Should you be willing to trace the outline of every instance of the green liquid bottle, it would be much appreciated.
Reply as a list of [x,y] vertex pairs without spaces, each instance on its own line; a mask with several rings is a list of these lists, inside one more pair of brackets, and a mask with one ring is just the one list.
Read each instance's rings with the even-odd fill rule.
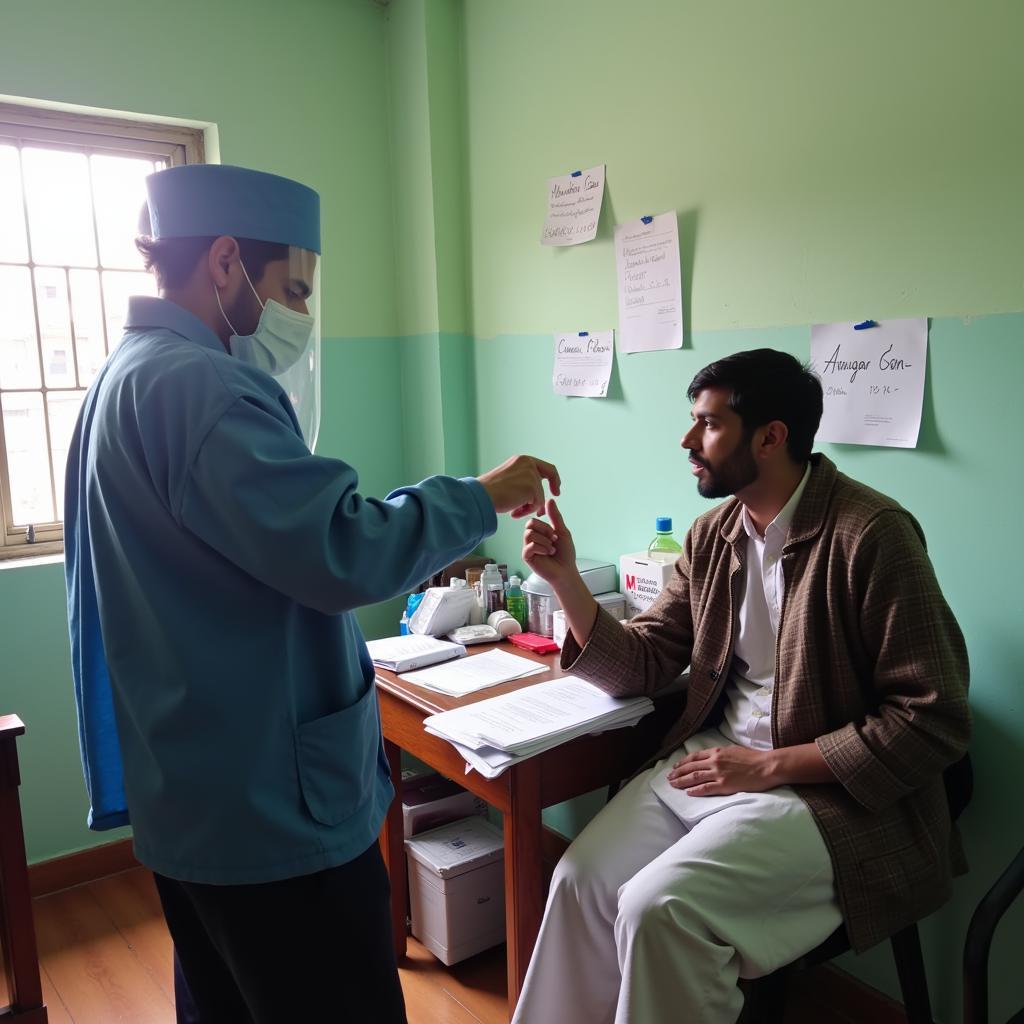
[[515,618],[525,632],[527,629],[527,605],[526,598],[521,589],[521,578],[513,574],[509,581],[509,587],[505,597],[506,611]]
[[656,535],[649,546],[648,551],[648,557],[652,560],[665,564],[671,564],[675,562],[682,550],[679,544],[672,535],[672,521],[670,517],[656,517]]

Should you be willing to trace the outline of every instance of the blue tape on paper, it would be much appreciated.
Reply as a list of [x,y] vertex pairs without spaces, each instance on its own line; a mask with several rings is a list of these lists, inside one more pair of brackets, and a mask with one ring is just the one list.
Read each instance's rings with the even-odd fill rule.
[[640,218],[643,224],[647,225],[653,222],[653,216],[647,215]]
[[876,321],[870,319],[853,325],[855,330],[860,331],[878,326]]

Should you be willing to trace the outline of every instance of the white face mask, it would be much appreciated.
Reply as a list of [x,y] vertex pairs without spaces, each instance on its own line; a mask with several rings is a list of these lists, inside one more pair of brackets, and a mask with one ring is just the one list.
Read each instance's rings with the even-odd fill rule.
[[[251,289],[261,303],[262,311],[255,331],[249,335],[239,335],[233,332],[229,340],[229,349],[232,355],[247,364],[255,366],[274,376],[280,376],[297,362],[307,348],[315,321],[313,316],[295,311],[270,298],[265,303],[260,300],[244,266],[240,263],[244,275]],[[236,331],[222,308],[218,289],[214,285],[215,295],[221,312],[231,331]]]

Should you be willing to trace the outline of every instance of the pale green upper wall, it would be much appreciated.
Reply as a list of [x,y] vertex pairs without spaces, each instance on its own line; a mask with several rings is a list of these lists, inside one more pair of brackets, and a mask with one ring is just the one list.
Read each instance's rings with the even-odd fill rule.
[[[1022,307],[1021,239],[1024,235],[1024,119],[1020,112],[1024,89],[1024,5],[1014,0],[955,3],[930,0],[779,0],[773,3],[693,0],[595,0],[585,6],[548,0],[472,0],[464,4],[473,327],[476,337],[612,326],[618,322],[612,224],[646,214],[679,210],[687,325],[699,329],[808,323],[831,320],[1012,311]],[[609,169],[599,240],[571,250],[540,247],[547,177],[603,162]]]
[[388,10],[388,85],[394,182],[395,291],[399,335],[465,331],[467,323],[467,207],[465,191],[464,72],[462,57],[462,5],[460,0],[392,0]]
[[325,335],[363,336],[396,334],[387,92],[383,74],[386,58],[386,26],[383,10],[366,0],[295,0],[285,5],[273,0],[177,0],[172,6],[134,0],[34,0],[30,3],[4,2],[0,8],[0,94],[216,123],[223,162],[250,166],[302,180],[321,193],[324,261],[322,308]]

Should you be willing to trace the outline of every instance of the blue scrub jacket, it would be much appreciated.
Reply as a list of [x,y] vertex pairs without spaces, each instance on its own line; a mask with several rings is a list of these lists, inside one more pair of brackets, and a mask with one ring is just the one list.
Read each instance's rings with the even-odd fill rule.
[[259,883],[305,874],[347,862],[373,843],[393,794],[383,748],[372,666],[353,610],[403,593],[474,548],[497,528],[494,507],[479,482],[436,476],[378,500],[360,497],[356,472],[343,461],[312,455],[304,443],[290,402],[274,378],[229,356],[214,333],[189,312],[165,299],[132,298],[124,336],[86,396],[68,455],[65,507],[65,557],[74,680],[92,829],[133,825],[136,857],[153,870],[179,880],[218,884]]

